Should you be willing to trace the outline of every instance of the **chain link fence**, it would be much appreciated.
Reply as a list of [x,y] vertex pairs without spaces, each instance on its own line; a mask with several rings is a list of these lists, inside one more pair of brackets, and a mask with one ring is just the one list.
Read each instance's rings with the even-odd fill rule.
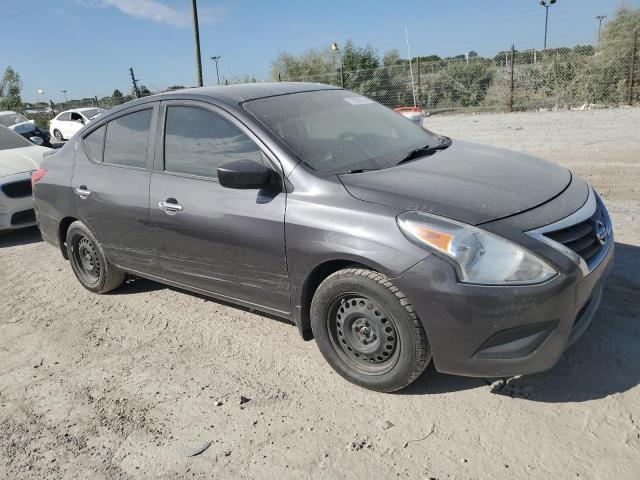
[[369,97],[389,107],[410,106],[416,105],[432,113],[463,110],[484,111],[518,111],[544,109],[584,108],[588,106],[615,106],[637,102],[640,98],[640,88],[636,79],[640,76],[637,57],[625,52],[600,52],[585,54],[569,50],[568,52],[509,52],[492,59],[480,57],[429,62],[414,61],[410,69],[408,62],[400,65],[367,70],[347,71],[339,68],[332,73],[291,78],[279,77],[283,81],[305,81],[337,85]]
[[[391,108],[415,105],[430,113],[453,111],[516,111],[604,107],[632,104],[640,101],[640,68],[637,49],[634,44],[633,49],[604,51],[591,49],[583,52],[569,49],[558,49],[551,51],[507,51],[490,58],[477,57],[426,62],[413,61],[411,67],[407,61],[391,66],[372,69],[350,71],[339,67],[330,73],[292,77],[279,76],[279,80],[313,82],[340,86],[369,97]],[[44,128],[48,128],[49,120],[56,114],[72,108],[97,107],[108,109],[134,99],[133,95],[94,97],[57,103],[50,102],[46,111],[42,109],[26,114]],[[257,81],[253,76],[235,78],[227,84]]]

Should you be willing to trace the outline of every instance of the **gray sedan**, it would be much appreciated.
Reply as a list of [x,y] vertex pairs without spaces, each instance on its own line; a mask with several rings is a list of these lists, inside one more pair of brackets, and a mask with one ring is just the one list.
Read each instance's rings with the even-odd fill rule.
[[318,84],[276,83],[190,89],[143,98],[115,108],[86,126],[61,149],[47,158],[33,177],[37,219],[44,239],[59,248],[83,286],[98,294],[118,288],[129,273],[289,319],[296,324],[303,339],[314,339],[329,364],[350,382],[379,391],[393,392],[412,383],[432,360],[440,372],[487,377],[525,374],[549,369],[586,328],[597,309],[613,255],[612,225],[602,200],[587,183],[564,168],[526,155],[435,135],[372,100],[346,90]]

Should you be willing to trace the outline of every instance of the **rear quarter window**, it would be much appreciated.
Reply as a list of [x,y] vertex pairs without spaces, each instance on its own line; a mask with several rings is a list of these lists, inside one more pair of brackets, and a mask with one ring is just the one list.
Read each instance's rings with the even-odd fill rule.
[[84,144],[86,148],[87,152],[92,160],[96,162],[103,162],[103,152],[106,129],[106,125],[103,126],[95,130],[84,138]]
[[105,139],[103,161],[110,164],[146,168],[148,164],[149,133],[152,111],[152,109],[148,109],[121,116],[107,123]]

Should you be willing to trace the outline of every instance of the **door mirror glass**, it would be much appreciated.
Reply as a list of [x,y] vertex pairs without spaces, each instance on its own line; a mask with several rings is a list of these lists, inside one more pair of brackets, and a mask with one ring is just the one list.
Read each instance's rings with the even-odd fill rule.
[[264,187],[270,182],[273,171],[266,166],[253,160],[238,160],[225,164],[217,169],[218,180],[223,187],[241,189],[255,189]]
[[31,142],[39,146],[40,146],[43,144],[43,140],[41,137],[37,136],[31,136],[29,139]]

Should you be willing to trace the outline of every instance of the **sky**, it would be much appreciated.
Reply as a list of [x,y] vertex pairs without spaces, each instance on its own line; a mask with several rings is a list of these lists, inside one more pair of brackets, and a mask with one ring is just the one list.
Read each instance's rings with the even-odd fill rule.
[[[358,45],[372,45],[380,55],[395,47],[406,59],[405,25],[408,29],[412,56],[432,54],[451,56],[474,50],[480,54],[490,56],[515,44],[517,49],[542,48],[544,33],[544,8],[535,0],[400,0],[393,1],[357,0],[286,1],[281,0],[198,0],[204,83],[209,86],[216,83],[215,66],[210,56],[220,55],[220,73],[223,79],[247,75],[268,80],[271,61],[281,52],[300,53],[310,48],[323,48],[336,41],[340,46],[350,38]],[[196,86],[195,52],[190,0],[0,0],[0,71],[11,65],[22,77],[24,100],[64,100],[63,90],[67,90],[69,99],[110,95],[113,90],[131,91],[128,67],[133,67],[140,81],[154,92],[172,85]],[[548,47],[595,43],[597,34],[596,15],[613,15],[622,0],[559,0],[549,10]],[[626,0],[627,5],[640,8],[640,0]]]

